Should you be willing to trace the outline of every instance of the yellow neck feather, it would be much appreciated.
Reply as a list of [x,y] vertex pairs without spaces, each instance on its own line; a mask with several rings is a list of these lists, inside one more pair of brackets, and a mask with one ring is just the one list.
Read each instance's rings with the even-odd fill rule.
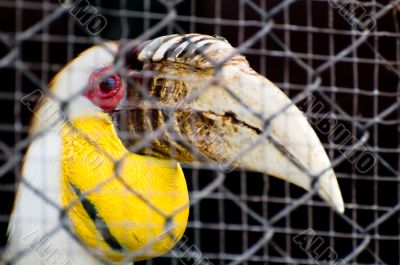
[[[170,250],[181,237],[187,225],[188,211],[188,192],[182,170],[177,162],[165,160],[129,153],[123,145],[117,135],[110,117],[104,113],[100,113],[90,116],[76,118],[70,123],[64,125],[62,133],[63,144],[62,165],[62,202],[67,212],[67,217],[72,225],[71,230],[75,232],[85,245],[98,252],[101,258],[116,261],[121,261],[134,252],[138,252],[129,259],[136,261],[159,256]],[[173,228],[170,233],[166,233],[167,220],[171,220]]]

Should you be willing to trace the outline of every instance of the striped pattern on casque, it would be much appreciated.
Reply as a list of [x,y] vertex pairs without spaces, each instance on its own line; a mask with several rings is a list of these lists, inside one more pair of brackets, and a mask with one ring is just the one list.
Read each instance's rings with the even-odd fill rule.
[[137,59],[142,62],[156,62],[165,61],[181,63],[187,66],[199,68],[212,68],[229,56],[236,56],[237,54],[236,50],[224,39],[220,37],[215,37],[207,35],[197,34],[187,34],[183,35],[168,35],[151,40],[141,45],[137,52]]

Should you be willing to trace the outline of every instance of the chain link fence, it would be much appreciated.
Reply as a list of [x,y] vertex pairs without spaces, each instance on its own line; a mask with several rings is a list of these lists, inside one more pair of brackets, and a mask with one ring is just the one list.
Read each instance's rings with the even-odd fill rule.
[[[163,257],[138,263],[159,264],[400,264],[399,194],[400,188],[400,1],[308,0],[208,0],[80,1],[49,1],[1,0],[0,5],[0,74],[3,86],[0,90],[1,113],[0,128],[0,189],[2,201],[0,220],[2,250],[6,245],[6,232],[17,185],[22,180],[21,165],[25,151],[32,140],[28,133],[32,113],[23,98],[38,90],[46,94],[49,81],[63,66],[88,47],[110,39],[135,39],[146,40],[168,34],[198,33],[223,36],[246,57],[255,70],[269,79],[285,92],[308,117],[330,157],[342,191],[346,209],[343,215],[336,213],[318,197],[286,182],[258,173],[238,169],[230,172],[222,171],[211,165],[194,166],[183,165],[192,200],[188,226],[184,236],[175,249]],[[25,252],[41,250],[28,247]]]

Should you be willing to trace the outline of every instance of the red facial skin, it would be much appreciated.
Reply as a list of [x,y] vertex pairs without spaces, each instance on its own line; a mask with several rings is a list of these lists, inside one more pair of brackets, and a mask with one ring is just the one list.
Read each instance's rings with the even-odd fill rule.
[[[111,66],[107,66],[97,71],[92,73],[89,80],[89,87],[84,95],[96,105],[101,108],[105,111],[110,111],[115,109],[124,96],[126,87],[125,83],[117,73],[105,76],[105,73],[111,70]],[[107,86],[106,82],[108,78],[113,78],[115,86]]]

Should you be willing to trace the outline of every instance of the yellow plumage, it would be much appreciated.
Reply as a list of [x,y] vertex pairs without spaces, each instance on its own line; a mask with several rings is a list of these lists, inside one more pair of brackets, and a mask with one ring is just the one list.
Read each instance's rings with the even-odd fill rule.
[[[62,133],[63,144],[62,167],[62,202],[66,209],[74,230],[80,239],[94,250],[114,261],[122,261],[132,252],[148,246],[149,247],[133,259],[136,261],[161,255],[171,249],[176,243],[174,239],[180,240],[186,227],[188,215],[188,193],[184,176],[180,165],[176,162],[133,154],[128,152],[121,142],[117,135],[109,115],[104,113],[97,113],[92,116],[87,116],[74,119],[71,124],[65,123]],[[103,224],[97,224],[91,219],[84,205],[85,200],[92,204],[99,217],[103,219],[110,233],[122,248],[106,242],[98,227]],[[166,221],[170,215],[173,227],[172,236],[163,235],[166,231]],[[116,169],[114,161],[121,161]],[[79,197],[75,190],[79,190],[83,194]],[[138,196],[145,198],[146,202]]]

